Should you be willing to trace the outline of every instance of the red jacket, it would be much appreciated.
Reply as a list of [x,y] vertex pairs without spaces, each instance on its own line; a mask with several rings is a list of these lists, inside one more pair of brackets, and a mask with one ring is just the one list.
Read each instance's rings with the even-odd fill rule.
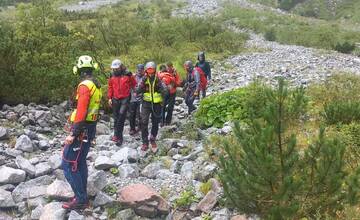
[[121,99],[129,97],[132,88],[135,88],[136,84],[136,81],[134,77],[129,75],[123,75],[119,76],[112,76],[108,81],[108,99],[116,98],[117,99]]

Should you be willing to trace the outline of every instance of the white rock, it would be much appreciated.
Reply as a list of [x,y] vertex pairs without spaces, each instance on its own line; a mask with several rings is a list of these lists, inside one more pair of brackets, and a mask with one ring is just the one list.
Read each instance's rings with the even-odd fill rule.
[[24,181],[26,177],[26,175],[25,171],[18,169],[11,168],[6,166],[2,166],[0,169],[0,184],[8,184],[6,183],[14,184],[19,183]]
[[30,176],[35,176],[36,170],[35,171],[35,166],[32,165],[29,160],[26,159],[21,156],[17,156],[15,162],[18,167],[18,168],[23,170]]
[[62,208],[62,203],[58,202],[54,202],[47,204],[43,209],[43,211],[39,219],[42,220],[64,220],[65,218],[66,210]]
[[9,208],[14,207],[16,206],[12,196],[10,192],[2,189],[0,187],[0,208]]
[[33,152],[34,148],[33,147],[32,141],[30,139],[27,135],[22,135],[18,138],[17,138],[15,146],[15,149],[20,150],[26,152]]
[[69,183],[59,180],[55,180],[54,182],[47,187],[46,194],[49,197],[54,199],[65,200],[72,198],[74,195],[74,194]]
[[95,168],[100,170],[104,170],[109,169],[113,167],[116,167],[116,163],[113,160],[106,156],[98,156],[95,161]]

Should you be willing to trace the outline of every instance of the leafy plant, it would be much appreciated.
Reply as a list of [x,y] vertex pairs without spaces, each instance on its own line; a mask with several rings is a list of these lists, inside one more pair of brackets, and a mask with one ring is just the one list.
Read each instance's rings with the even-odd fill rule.
[[208,180],[207,182],[203,183],[201,183],[200,188],[200,192],[204,195],[206,195],[212,188],[212,182]]
[[186,208],[190,206],[193,203],[198,201],[198,199],[195,194],[194,191],[195,190],[191,188],[187,188],[189,189],[184,190],[181,194],[175,201],[175,208]]
[[341,123],[348,124],[354,121],[359,121],[360,119],[360,102],[356,101],[337,101],[337,100],[324,105],[324,109],[323,116],[328,124],[332,124]]
[[337,51],[343,53],[349,54],[353,51],[354,51],[356,47],[354,43],[351,43],[347,41],[342,43],[337,43],[334,48]]
[[105,186],[104,190],[103,191],[109,195],[114,195],[117,191],[117,190],[116,186],[115,186],[111,184],[112,185],[109,185]]
[[111,172],[114,176],[118,176],[119,174],[119,169],[115,167],[111,167],[113,168],[110,168],[110,174]]

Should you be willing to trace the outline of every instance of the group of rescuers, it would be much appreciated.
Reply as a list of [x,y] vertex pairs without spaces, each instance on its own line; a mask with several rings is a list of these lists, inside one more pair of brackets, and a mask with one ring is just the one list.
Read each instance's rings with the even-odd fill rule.
[[[157,153],[156,139],[159,126],[171,124],[176,95],[176,87],[182,87],[185,92],[185,102],[188,107],[189,114],[196,109],[193,103],[200,93],[205,98],[207,83],[211,78],[211,71],[209,63],[205,59],[205,53],[201,51],[198,55],[198,62],[194,66],[192,61],[186,61],[183,66],[186,71],[186,78],[183,82],[178,73],[171,62],[161,65],[157,73],[157,65],[153,61],[136,65],[136,73],[132,74],[118,58],[111,63],[112,74],[108,81],[108,104],[112,107],[114,120],[114,134],[111,139],[119,146],[123,144],[123,131],[128,109],[130,110],[130,135],[136,135],[140,129],[142,141],[141,151],[146,154],[150,146],[152,152]],[[98,68],[98,64],[89,55],[80,56],[73,70],[74,74],[78,74],[81,79],[76,91],[76,108],[70,116],[71,128],[70,133],[65,139],[62,154],[62,167],[66,178],[74,192],[74,197],[62,205],[64,209],[85,209],[90,205],[87,193],[87,186],[88,170],[86,160],[90,147],[95,137],[97,123],[102,95],[100,84],[93,75],[93,71]],[[148,126],[151,115],[151,125],[150,137]]]

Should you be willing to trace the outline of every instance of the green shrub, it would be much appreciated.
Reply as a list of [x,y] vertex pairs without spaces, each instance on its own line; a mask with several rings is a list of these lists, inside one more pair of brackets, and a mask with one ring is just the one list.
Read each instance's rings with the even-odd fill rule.
[[265,39],[269,41],[276,41],[276,34],[274,29],[269,29],[271,30],[266,31],[264,35]]
[[360,102],[358,101],[339,101],[337,100],[324,105],[324,110],[323,117],[324,117],[327,124],[334,124],[341,123],[348,124],[354,121],[359,121],[360,119]]
[[345,41],[347,42],[341,43],[337,43],[334,48],[334,50],[335,50],[342,53],[349,54],[356,49],[354,48],[356,47],[354,43],[352,43]]
[[195,194],[193,189],[191,188],[189,188],[182,192],[180,196],[175,200],[175,208],[185,208],[189,207],[192,203],[197,202],[198,202],[198,199]]
[[346,161],[350,168],[354,170],[355,169],[360,166],[360,124],[358,123],[354,123],[353,121],[353,123],[342,125],[338,128],[339,134],[338,134],[342,139],[347,148],[345,157]]

